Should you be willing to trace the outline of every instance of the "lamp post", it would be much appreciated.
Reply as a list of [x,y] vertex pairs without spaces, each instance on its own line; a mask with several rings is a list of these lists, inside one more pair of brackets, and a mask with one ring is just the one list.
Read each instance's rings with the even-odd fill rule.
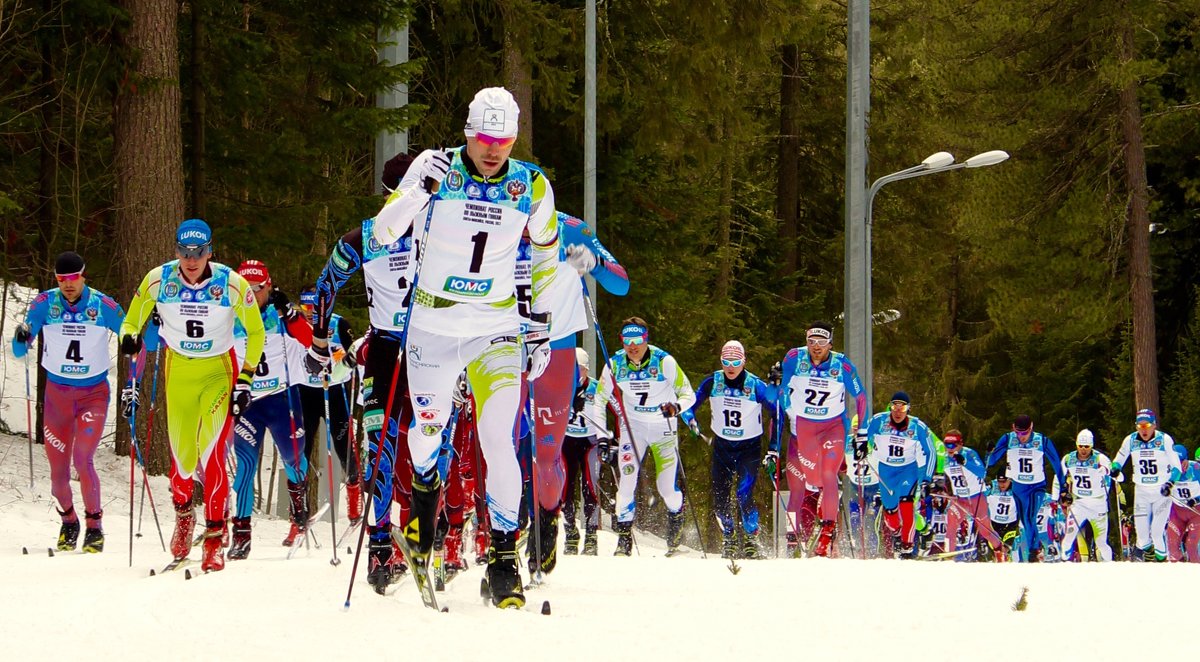
[[859,285],[865,290],[862,298],[864,309],[862,317],[865,322],[865,343],[862,362],[858,365],[867,397],[868,415],[874,411],[872,398],[874,394],[873,371],[872,262],[872,242],[871,238],[873,199],[882,187],[892,182],[961,169],[985,167],[1001,163],[1009,158],[1009,154],[1001,150],[992,150],[974,156],[962,163],[955,163],[952,155],[946,152],[939,152],[929,156],[919,164],[881,177],[873,182],[869,188],[866,201],[865,255],[864,268]]

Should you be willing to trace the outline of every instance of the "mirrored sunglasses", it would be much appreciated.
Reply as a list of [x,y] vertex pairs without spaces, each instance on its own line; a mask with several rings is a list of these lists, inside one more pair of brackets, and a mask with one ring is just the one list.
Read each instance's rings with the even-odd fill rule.
[[1147,422],[1143,421],[1136,424],[1136,427],[1143,430],[1148,429],[1155,427],[1155,423]]
[[57,282],[61,283],[66,282],[72,282],[81,279],[83,276],[83,272],[79,272],[71,274],[56,274],[55,278]]
[[253,292],[257,293],[261,291],[266,287],[266,282],[256,284],[251,284],[250,286]]
[[475,137],[479,142],[487,146],[491,146],[494,145],[500,148],[506,148],[514,145],[517,137],[503,138],[498,138],[482,133],[477,133]]
[[622,337],[623,344],[628,345],[639,345],[644,343],[645,339],[639,335],[635,337]]
[[177,244],[177,250],[182,257],[189,258],[198,258],[203,257],[211,252],[211,244],[195,245],[187,245]]

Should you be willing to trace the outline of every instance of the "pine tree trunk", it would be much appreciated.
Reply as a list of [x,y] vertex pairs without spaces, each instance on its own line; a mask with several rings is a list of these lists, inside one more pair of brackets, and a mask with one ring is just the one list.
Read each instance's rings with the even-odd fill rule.
[[799,160],[800,150],[796,115],[800,97],[799,66],[799,51],[797,45],[792,44],[781,47],[780,120],[780,137],[778,145],[777,202],[778,236],[783,253],[779,271],[781,286],[778,293],[789,301],[795,301],[796,297],[798,259],[797,250],[797,233],[799,194]]
[[523,51],[529,45],[528,24],[523,18],[528,9],[524,0],[504,2],[504,65],[503,69],[505,86],[513,95],[518,105],[520,112],[518,124],[519,138],[511,156],[524,160],[532,160],[534,151],[533,136],[533,107],[532,74],[531,66]]
[[[121,291],[113,294],[128,303],[144,274],[173,256],[173,231],[184,215],[184,197],[177,22],[177,3],[173,0],[124,0],[123,5],[130,17],[129,29],[120,36],[132,59],[117,96],[114,114],[114,141],[116,176],[116,237],[121,249],[115,260]],[[165,408],[160,394],[158,418],[153,443],[153,457],[146,459],[152,472],[163,473],[169,465],[166,438]],[[119,422],[117,453],[128,454],[127,427]],[[150,402],[149,388],[153,357],[143,384],[143,405]],[[118,383],[126,382],[128,361],[120,361]],[[148,417],[143,415],[139,421],[143,426]]]
[[[1137,407],[1159,411],[1159,397],[1154,296],[1149,246],[1148,188],[1140,110],[1138,99],[1138,83],[1135,78],[1121,88],[1118,101],[1123,152],[1124,177],[1128,198],[1127,223],[1133,331],[1134,394]],[[1120,34],[1121,63],[1128,65],[1133,59],[1133,37],[1131,24],[1125,21]]]

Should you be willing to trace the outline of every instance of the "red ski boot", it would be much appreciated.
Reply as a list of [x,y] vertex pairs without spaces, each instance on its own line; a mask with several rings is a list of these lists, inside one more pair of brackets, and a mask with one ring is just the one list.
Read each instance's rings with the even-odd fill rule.
[[830,554],[830,546],[836,535],[835,524],[831,521],[822,521],[817,545],[814,554],[817,556],[828,557]]
[[225,527],[225,520],[207,520],[206,525],[206,530],[203,541],[203,555],[201,569],[206,572],[213,572],[222,570],[225,565],[224,551],[222,543]]
[[187,557],[190,550],[195,521],[194,513],[190,503],[181,506],[176,503],[176,517],[175,528],[171,538],[170,549],[175,559],[182,559]]

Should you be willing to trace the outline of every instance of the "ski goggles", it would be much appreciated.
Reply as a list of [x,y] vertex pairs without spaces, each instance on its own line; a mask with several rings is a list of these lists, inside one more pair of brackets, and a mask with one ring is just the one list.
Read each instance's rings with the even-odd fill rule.
[[722,358],[721,361],[722,365],[726,367],[739,367],[743,365],[744,361],[741,359],[726,359]]
[[648,330],[642,326],[634,324],[624,326],[621,332],[621,338],[624,345],[639,345],[647,342],[648,334]]
[[55,274],[56,281],[60,283],[67,282],[73,282],[78,280],[83,277],[83,271],[69,274]]
[[900,410],[907,411],[910,405],[910,404],[901,400],[891,401],[890,405],[891,409],[896,410]]
[[502,149],[510,147],[515,144],[517,137],[501,138],[495,137],[482,133],[476,133],[475,138],[482,144],[486,146],[492,146],[494,145]]
[[831,344],[832,338],[832,333],[826,329],[820,328],[812,328],[807,330],[806,335],[807,344],[818,347],[825,347]]
[[211,244],[189,245],[177,244],[177,251],[183,258],[198,258],[203,257],[211,253]]
[[1155,423],[1147,421],[1141,421],[1136,424],[1137,429],[1142,430],[1147,430],[1155,428]]

